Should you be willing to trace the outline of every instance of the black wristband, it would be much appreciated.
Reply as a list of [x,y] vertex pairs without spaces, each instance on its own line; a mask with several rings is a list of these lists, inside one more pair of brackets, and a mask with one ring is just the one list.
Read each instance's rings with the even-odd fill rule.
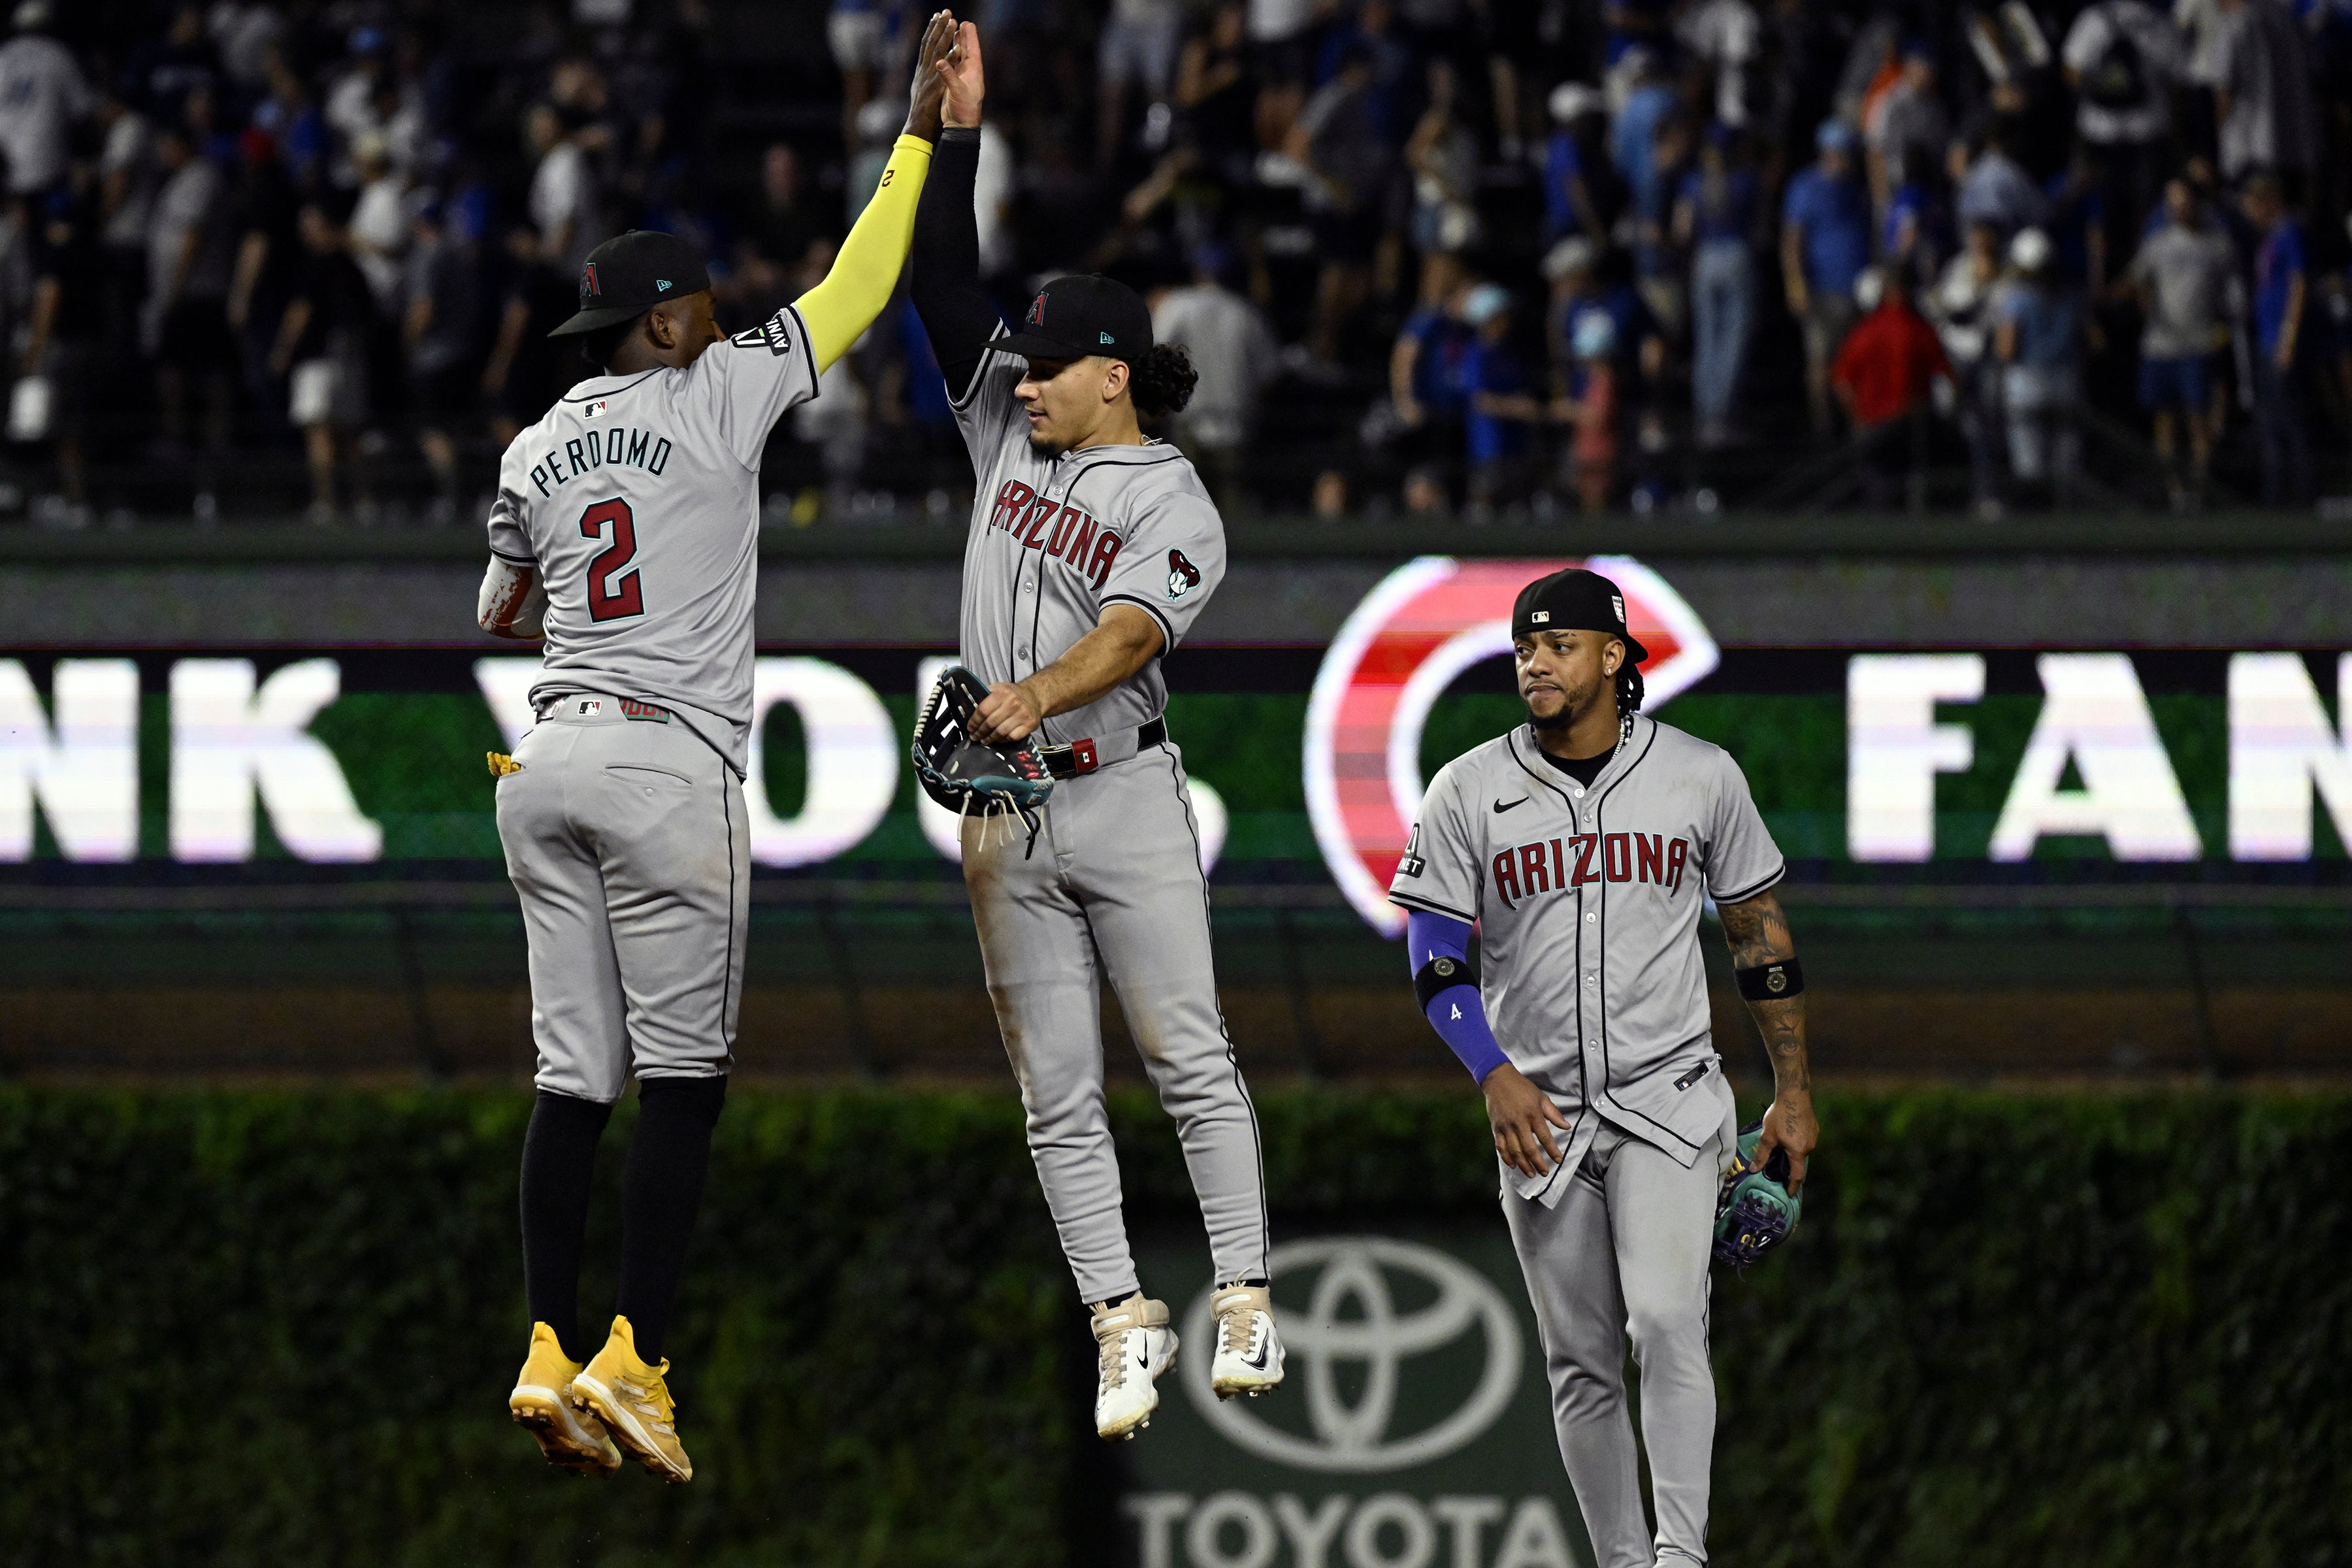
[[1458,958],[1440,953],[1423,965],[1412,977],[1417,1002],[1425,1010],[1433,999],[1444,991],[1464,984],[1477,985],[1481,980],[1475,961],[1467,957]]
[[978,127],[944,126],[939,134],[938,141],[941,145],[961,142],[979,142],[982,139],[982,130]]
[[1735,968],[1735,979],[1741,997],[1750,1001],[1780,1000],[1797,995],[1804,990],[1804,978],[1800,960],[1792,957],[1759,965]]

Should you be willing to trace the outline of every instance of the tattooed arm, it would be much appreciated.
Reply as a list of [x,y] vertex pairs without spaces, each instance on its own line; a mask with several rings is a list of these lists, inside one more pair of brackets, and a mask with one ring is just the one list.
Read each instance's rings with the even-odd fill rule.
[[[1775,1100],[1765,1114],[1756,1156],[1760,1164],[1778,1148],[1789,1153],[1791,1191],[1801,1184],[1819,1134],[1811,1100],[1811,1084],[1804,1029],[1804,998],[1801,993],[1790,996],[1750,1000],[1748,1005],[1769,1053],[1775,1083]],[[1796,956],[1785,915],[1773,893],[1769,890],[1741,902],[1717,906],[1735,966],[1746,970]]]

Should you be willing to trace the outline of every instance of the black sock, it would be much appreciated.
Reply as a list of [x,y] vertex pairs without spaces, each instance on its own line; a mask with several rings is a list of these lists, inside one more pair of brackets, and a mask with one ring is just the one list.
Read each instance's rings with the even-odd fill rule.
[[641,1080],[639,1118],[632,1141],[625,1178],[622,1248],[617,1311],[630,1321],[637,1353],[648,1363],[658,1363],[675,1292],[682,1272],[704,1188],[712,1134],[725,1098],[728,1079],[724,1075],[706,1078],[659,1078]]
[[537,1096],[527,1133],[520,1177],[520,1205],[527,1299],[532,1321],[548,1323],[557,1334],[568,1358],[585,1363],[597,1346],[583,1343],[578,1321],[578,1282],[597,1142],[611,1115],[611,1106],[542,1090]]

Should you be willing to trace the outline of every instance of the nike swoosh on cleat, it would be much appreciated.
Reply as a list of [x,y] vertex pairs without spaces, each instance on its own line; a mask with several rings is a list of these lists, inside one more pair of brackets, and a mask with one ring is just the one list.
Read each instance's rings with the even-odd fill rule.
[[1526,803],[1528,797],[1523,796],[1514,801],[1507,803],[1498,801],[1495,802],[1492,808],[1495,814],[1499,815],[1514,808],[1518,805]]
[[1271,1345],[1269,1342],[1265,1343],[1261,1343],[1254,1353],[1244,1358],[1244,1363],[1258,1371],[1265,1371],[1268,1365]]

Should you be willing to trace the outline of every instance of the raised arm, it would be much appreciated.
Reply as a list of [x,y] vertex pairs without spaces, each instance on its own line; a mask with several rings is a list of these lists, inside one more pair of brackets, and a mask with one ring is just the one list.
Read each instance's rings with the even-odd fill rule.
[[1775,1100],[1766,1112],[1755,1159],[1759,1166],[1779,1148],[1789,1153],[1791,1191],[1803,1182],[1808,1159],[1818,1140],[1818,1127],[1811,1102],[1811,1079],[1806,1044],[1802,976],[1784,913],[1769,889],[1751,899],[1717,906],[1739,987],[1767,1046],[1775,1079]]
[[795,302],[809,329],[812,351],[820,373],[840,359],[887,306],[910,248],[916,216],[940,131],[940,110],[946,85],[942,68],[957,32],[953,17],[944,11],[932,15],[919,51],[908,118],[873,196],[846,237],[827,276]]
[[944,72],[947,82],[940,140],[928,187],[916,221],[910,291],[952,398],[962,398],[1002,322],[980,284],[978,232],[974,206],[984,85],[978,29],[967,22],[962,24]]

